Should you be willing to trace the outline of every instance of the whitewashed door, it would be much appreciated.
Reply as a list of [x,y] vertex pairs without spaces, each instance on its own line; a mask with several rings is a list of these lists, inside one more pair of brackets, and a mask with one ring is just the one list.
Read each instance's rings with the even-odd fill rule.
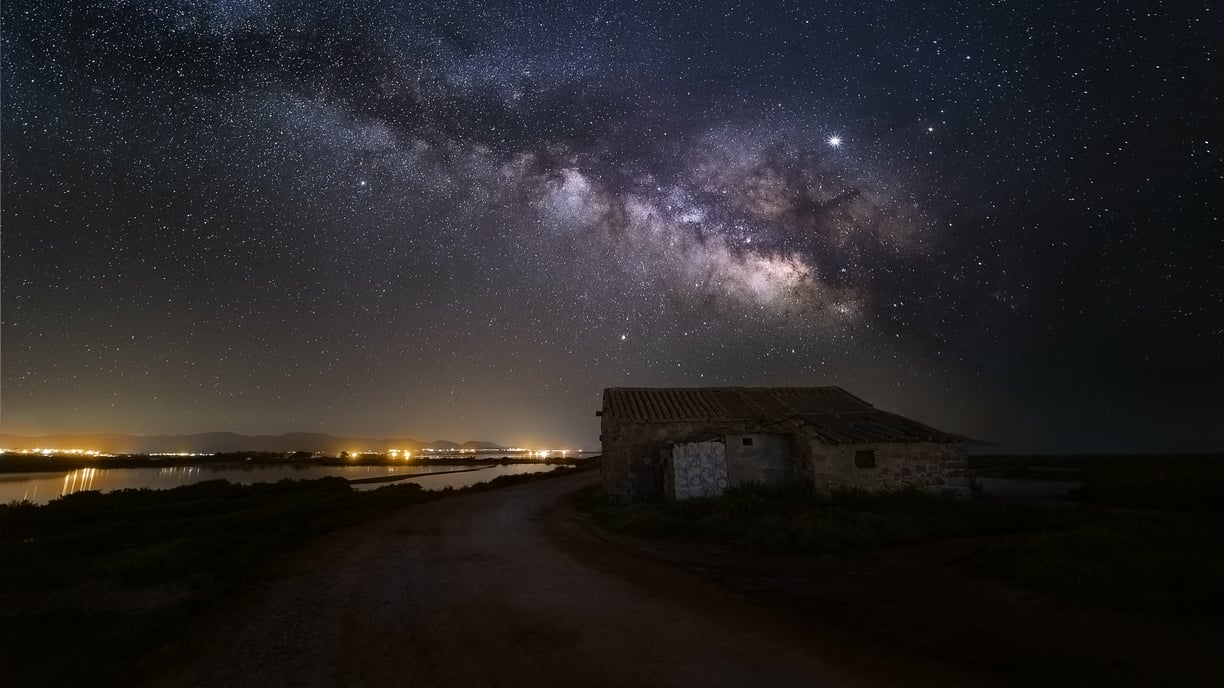
[[721,495],[728,488],[728,479],[725,444],[720,441],[711,441],[673,445],[671,458],[674,492],[674,498],[678,500]]

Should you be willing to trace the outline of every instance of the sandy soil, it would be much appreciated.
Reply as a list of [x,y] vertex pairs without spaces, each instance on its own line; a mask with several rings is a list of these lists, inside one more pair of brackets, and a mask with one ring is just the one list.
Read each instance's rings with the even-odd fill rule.
[[1039,596],[1021,595],[991,583],[966,579],[954,566],[956,547],[890,552],[847,560],[763,557],[724,549],[637,541],[603,534],[566,506],[566,496],[598,480],[595,472],[427,503],[329,537],[283,561],[245,596],[213,614],[163,656],[146,683],[158,686],[711,686],[840,686],[1142,685],[1157,677],[1182,677],[1180,685],[1194,684],[1219,664],[1220,636],[1161,626],[1146,628],[1140,620],[1059,608]]

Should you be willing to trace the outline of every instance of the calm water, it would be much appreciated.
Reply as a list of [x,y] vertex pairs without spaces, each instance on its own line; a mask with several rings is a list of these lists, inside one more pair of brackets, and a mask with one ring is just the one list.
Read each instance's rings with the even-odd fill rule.
[[259,466],[242,465],[186,466],[155,468],[101,469],[87,468],[64,472],[0,474],[0,504],[24,500],[42,504],[64,495],[91,490],[104,492],[133,488],[166,489],[208,480],[222,479],[239,484],[274,482],[285,479],[308,480],[334,476],[352,480],[393,476],[413,476],[404,481],[352,485],[356,490],[368,490],[410,481],[418,483],[427,490],[439,490],[447,487],[458,488],[488,481],[500,476],[551,471],[558,466],[541,464],[510,464],[483,467],[438,466]]

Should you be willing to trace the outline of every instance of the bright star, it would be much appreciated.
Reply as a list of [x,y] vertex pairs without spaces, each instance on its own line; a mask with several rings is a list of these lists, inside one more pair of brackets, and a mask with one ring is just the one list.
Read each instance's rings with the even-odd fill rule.
[[827,138],[827,143],[832,147],[837,148],[842,145],[842,140],[840,136],[834,135]]

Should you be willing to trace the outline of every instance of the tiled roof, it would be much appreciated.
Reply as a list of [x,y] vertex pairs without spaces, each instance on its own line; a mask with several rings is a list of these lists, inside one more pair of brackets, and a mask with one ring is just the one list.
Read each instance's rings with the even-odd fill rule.
[[958,442],[966,438],[935,429],[913,420],[877,409],[839,387],[784,387],[762,388],[739,387],[707,388],[610,388],[604,390],[603,415],[610,420],[656,423],[681,422],[727,422],[746,421],[762,424],[791,420],[802,422],[813,435],[827,443],[894,442],[930,441],[935,442]]

